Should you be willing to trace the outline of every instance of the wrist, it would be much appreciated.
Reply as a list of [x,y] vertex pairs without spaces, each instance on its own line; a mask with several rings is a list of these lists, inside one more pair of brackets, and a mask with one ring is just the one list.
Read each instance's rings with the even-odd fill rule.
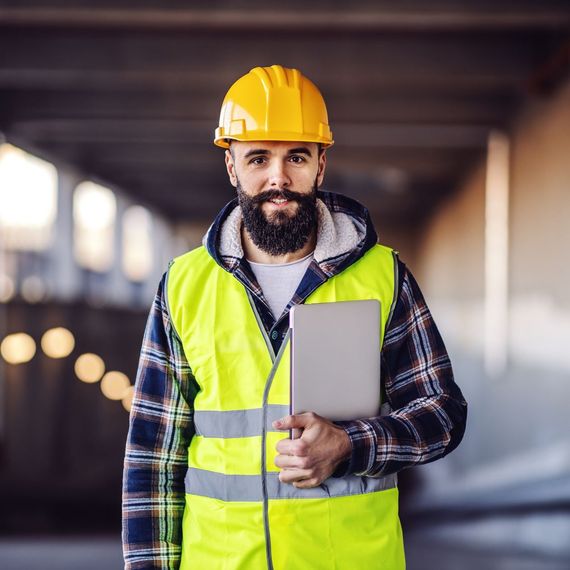
[[350,438],[348,434],[344,428],[335,425],[334,427],[337,433],[337,439],[336,450],[337,448],[336,465],[346,460],[349,460],[352,454],[352,443]]
[[375,462],[377,441],[376,436],[372,427],[366,420],[353,420],[349,421],[335,421],[334,423],[344,431],[348,438],[351,448],[348,461],[345,461],[346,465],[343,475],[357,474],[358,475],[365,475]]

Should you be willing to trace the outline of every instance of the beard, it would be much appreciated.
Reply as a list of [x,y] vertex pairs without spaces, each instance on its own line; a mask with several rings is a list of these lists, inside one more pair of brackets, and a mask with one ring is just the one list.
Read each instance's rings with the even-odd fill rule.
[[[237,186],[238,202],[242,211],[244,226],[255,245],[261,250],[270,255],[276,256],[294,252],[302,248],[307,242],[317,224],[317,186],[316,179],[310,195],[302,194],[285,189],[267,190],[255,196],[251,197],[244,192],[238,179]],[[279,198],[297,202],[296,212],[292,214],[283,211],[277,210],[267,215],[262,211],[262,204],[266,201]]]

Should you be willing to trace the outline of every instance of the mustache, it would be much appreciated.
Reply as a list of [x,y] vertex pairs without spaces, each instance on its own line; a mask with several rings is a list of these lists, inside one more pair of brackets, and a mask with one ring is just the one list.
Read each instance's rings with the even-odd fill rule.
[[287,189],[276,189],[274,190],[267,190],[250,199],[252,204],[258,204],[267,201],[275,199],[285,199],[291,201],[301,202],[307,198],[307,196],[296,192],[291,191]]

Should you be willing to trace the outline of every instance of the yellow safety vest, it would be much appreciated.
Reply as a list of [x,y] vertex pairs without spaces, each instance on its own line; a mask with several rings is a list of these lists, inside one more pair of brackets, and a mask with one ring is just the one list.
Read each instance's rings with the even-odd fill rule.
[[[277,442],[289,434],[272,429],[272,421],[289,414],[289,349],[288,334],[276,356],[249,293],[233,275],[219,266],[203,246],[174,259],[169,269],[167,280],[167,297],[171,318],[200,389],[194,400],[194,420],[196,433],[188,448],[181,570],[403,570],[405,566],[402,534],[398,513],[398,494],[396,476],[329,478],[316,488],[303,490],[279,481],[279,470],[274,463]],[[381,303],[381,345],[397,287],[397,262],[392,249],[376,244],[357,261],[319,286],[304,302],[316,303],[378,298]]]

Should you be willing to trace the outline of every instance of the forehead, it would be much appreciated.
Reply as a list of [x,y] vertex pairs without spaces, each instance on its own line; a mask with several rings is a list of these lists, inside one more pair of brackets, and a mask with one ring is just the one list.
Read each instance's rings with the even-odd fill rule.
[[284,155],[303,148],[308,150],[313,156],[318,152],[317,144],[312,142],[288,141],[231,141],[231,148],[238,156],[242,156],[249,152],[258,150],[269,155]]

